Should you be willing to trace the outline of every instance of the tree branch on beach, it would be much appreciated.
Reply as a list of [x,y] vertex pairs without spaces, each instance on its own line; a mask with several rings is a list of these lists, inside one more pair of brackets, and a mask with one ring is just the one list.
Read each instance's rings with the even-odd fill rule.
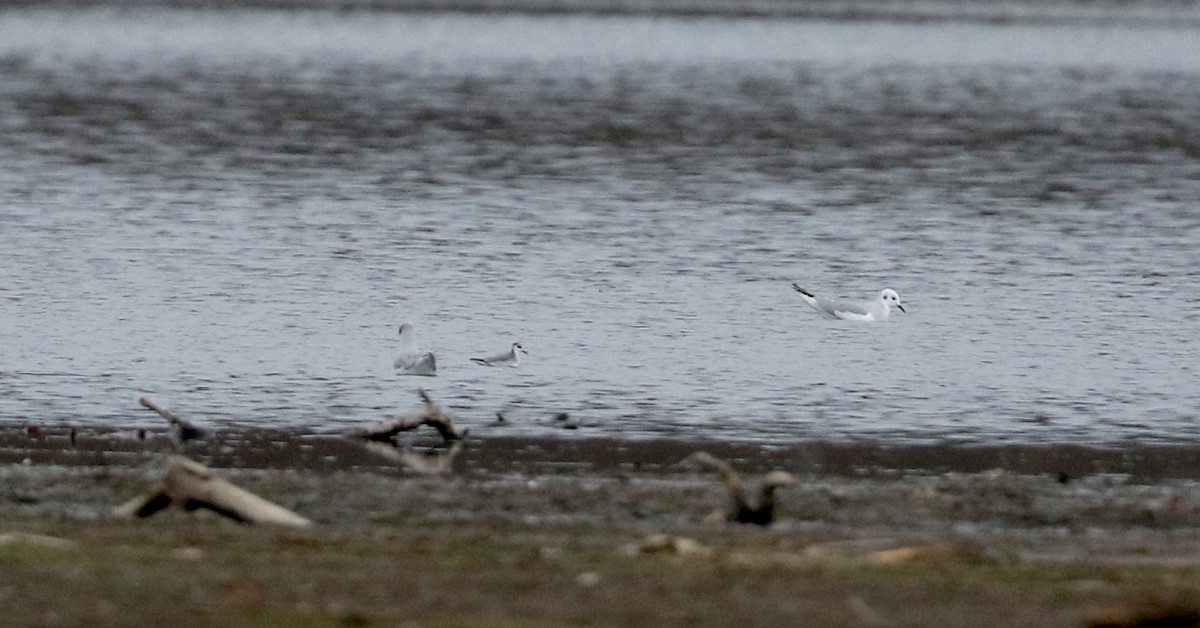
[[239,522],[252,524],[291,527],[307,527],[311,525],[311,521],[295,513],[236,486],[218,476],[204,465],[179,455],[173,455],[167,458],[164,476],[153,485],[149,492],[114,509],[114,515],[120,518],[147,518],[173,505],[179,506],[188,511],[207,509]]
[[684,464],[704,466],[716,471],[720,482],[726,487],[730,500],[730,505],[726,514],[726,519],[733,522],[768,525],[774,520],[775,500],[775,490],[780,487],[796,483],[796,478],[789,473],[779,470],[772,471],[758,478],[745,479],[727,463],[706,452],[700,451],[692,454],[683,460]]
[[422,475],[450,475],[453,471],[453,466],[455,459],[463,448],[463,441],[459,440],[444,448],[432,448],[427,451],[415,451],[411,448],[400,448],[391,443],[372,441],[364,442],[364,447],[371,452],[398,464],[407,470]]
[[[357,431],[356,435],[367,440],[364,446],[368,451],[399,464],[409,471],[424,475],[449,475],[453,470],[453,464],[461,449],[468,430],[460,430],[454,426],[450,414],[433,402],[426,390],[420,388],[418,392],[423,405],[402,415],[386,419],[370,427]],[[423,452],[415,451],[410,447],[400,447],[395,437],[401,432],[415,430],[423,425],[432,426],[443,438],[443,446],[431,448]]]
[[203,437],[204,431],[193,424],[181,418],[152,401],[147,396],[143,396],[138,399],[141,405],[155,412],[167,421],[171,427],[173,437],[172,442],[177,449],[187,441]]
[[420,388],[419,393],[423,405],[402,415],[383,420],[375,425],[357,432],[358,436],[369,440],[394,442],[395,436],[401,432],[416,429],[423,425],[428,425],[436,429],[446,443],[461,440],[466,437],[468,430],[458,430],[453,424],[451,415],[434,403],[426,390]]

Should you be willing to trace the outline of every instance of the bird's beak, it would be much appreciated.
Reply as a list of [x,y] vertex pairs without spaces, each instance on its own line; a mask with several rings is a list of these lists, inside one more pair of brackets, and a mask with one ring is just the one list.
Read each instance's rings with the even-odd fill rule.
[[906,310],[902,304],[898,303],[896,305],[902,312],[907,313]]

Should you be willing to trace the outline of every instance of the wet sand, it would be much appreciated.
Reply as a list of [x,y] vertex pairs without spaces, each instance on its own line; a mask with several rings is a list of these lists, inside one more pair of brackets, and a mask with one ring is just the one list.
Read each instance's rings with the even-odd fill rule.
[[[331,434],[229,430],[187,446],[189,455],[207,462],[230,480],[314,520],[314,528],[302,531],[251,529],[203,512],[170,511],[142,521],[113,521],[110,509],[146,490],[169,443],[164,434],[153,430],[139,438],[136,430],[76,431],[73,446],[67,428],[29,426],[0,430],[5,496],[0,503],[0,532],[51,536],[0,536],[0,590],[12,625],[370,625],[466,626],[655,625],[723,626],[749,621],[765,625],[881,626],[966,625],[1021,626],[1136,625],[1142,620],[1173,618],[1194,626],[1200,595],[1200,486],[1193,478],[1195,466],[1159,464],[1167,456],[1115,454],[1061,447],[1048,452],[924,448],[925,464],[902,466],[922,459],[921,450],[845,445],[786,445],[613,441],[578,436],[532,439],[487,435],[470,438],[451,478],[418,477],[362,450],[354,440]],[[724,491],[707,475],[676,463],[701,446],[754,472],[780,466],[799,475],[801,483],[781,490],[777,521],[767,528],[726,524],[710,516],[724,506]],[[1053,472],[1057,464],[1077,465],[1078,474]]]

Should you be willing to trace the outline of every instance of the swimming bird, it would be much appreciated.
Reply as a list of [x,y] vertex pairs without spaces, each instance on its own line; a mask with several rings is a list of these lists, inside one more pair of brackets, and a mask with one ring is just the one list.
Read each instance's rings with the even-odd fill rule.
[[552,420],[553,421],[553,425],[562,429],[574,430],[579,428],[580,424],[577,420],[572,420],[569,414],[565,412],[560,412],[555,414]]
[[519,342],[514,342],[509,351],[486,357],[471,358],[471,361],[481,365],[492,366],[506,365],[512,367],[518,367],[521,353],[528,355],[528,353]]
[[408,375],[431,376],[436,375],[436,361],[433,352],[420,352],[416,345],[415,331],[412,325],[406,323],[400,325],[399,330],[401,354],[397,357],[394,363],[394,368],[404,374]]
[[906,313],[904,306],[900,302],[898,294],[895,290],[888,288],[883,289],[874,301],[863,303],[852,303],[836,302],[821,298],[793,282],[792,286],[811,307],[823,315],[829,318],[870,322],[885,321],[889,319],[892,305]]

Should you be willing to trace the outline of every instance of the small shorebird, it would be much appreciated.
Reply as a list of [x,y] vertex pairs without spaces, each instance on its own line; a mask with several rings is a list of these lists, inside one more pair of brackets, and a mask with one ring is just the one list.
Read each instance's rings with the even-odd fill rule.
[[404,374],[408,375],[431,376],[436,375],[436,361],[433,352],[420,352],[417,348],[414,327],[410,324],[400,324],[399,330],[401,354],[397,357],[394,363],[394,368]]
[[471,361],[486,366],[493,366],[506,365],[512,367],[518,367],[521,353],[528,355],[528,353],[519,342],[514,342],[509,351],[486,357],[471,358]]
[[885,321],[889,319],[892,305],[906,313],[905,309],[901,303],[898,294],[895,290],[888,288],[882,290],[874,301],[863,303],[853,303],[835,302],[819,297],[795,283],[791,285],[811,307],[823,315],[829,318],[870,322]]

